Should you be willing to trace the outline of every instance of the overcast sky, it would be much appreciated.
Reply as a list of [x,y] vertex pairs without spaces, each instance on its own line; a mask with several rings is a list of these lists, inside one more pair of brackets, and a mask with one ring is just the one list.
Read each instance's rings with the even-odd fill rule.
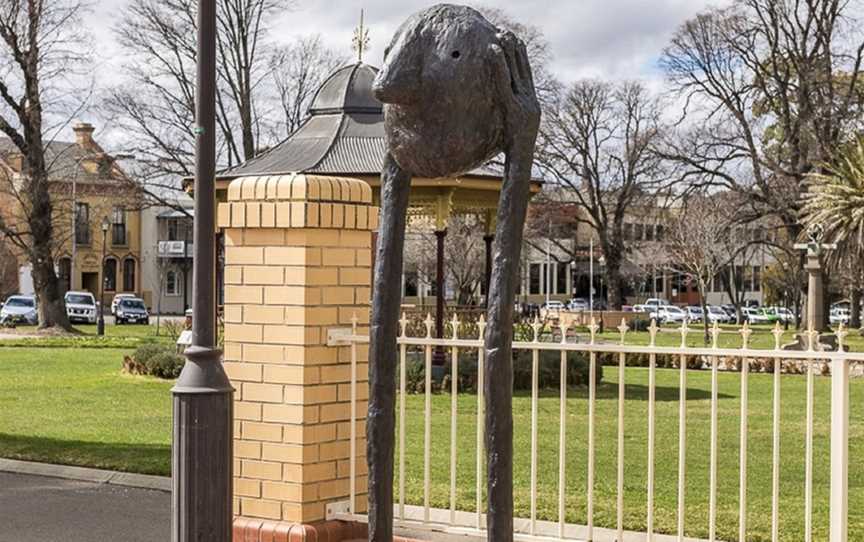
[[[551,44],[554,72],[565,81],[581,77],[628,78],[657,78],[656,63],[659,54],[673,31],[685,20],[710,5],[725,4],[727,0],[483,0],[475,4],[503,8],[518,20],[533,24],[542,30]],[[327,46],[349,54],[353,29],[358,24],[360,8],[365,8],[372,46],[365,61],[380,66],[384,48],[397,27],[411,13],[436,2],[425,0],[296,0],[297,8],[271,24],[274,39],[287,41],[300,35],[320,34]],[[111,27],[123,7],[134,0],[98,0],[95,7],[93,32],[103,61],[101,65],[106,77],[111,77],[122,58],[117,56]]]

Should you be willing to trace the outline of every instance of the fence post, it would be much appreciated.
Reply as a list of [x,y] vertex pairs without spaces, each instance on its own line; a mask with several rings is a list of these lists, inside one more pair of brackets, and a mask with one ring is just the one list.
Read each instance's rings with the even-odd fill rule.
[[832,377],[831,392],[831,442],[830,515],[830,542],[846,542],[848,525],[848,459],[849,409],[849,365],[844,359],[833,359],[831,370]]
[[[219,225],[224,229],[226,246],[224,332],[225,369],[237,393],[235,407],[234,540],[326,540],[334,542],[363,536],[348,524],[325,521],[327,506],[347,501],[354,488],[359,512],[366,509],[365,429],[368,346],[359,344],[354,358],[351,347],[328,341],[329,329],[352,328],[355,313],[362,333],[368,332],[370,287],[371,231],[377,226],[378,210],[372,204],[371,187],[361,180],[295,175],[237,179],[228,188],[228,202],[220,204]],[[356,434],[356,470],[350,466],[352,434]],[[352,390],[351,377],[356,362],[357,388]]]

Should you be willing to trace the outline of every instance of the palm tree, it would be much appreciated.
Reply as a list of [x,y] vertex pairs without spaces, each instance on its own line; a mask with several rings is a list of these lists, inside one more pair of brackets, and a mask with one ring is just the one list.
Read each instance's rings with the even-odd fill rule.
[[802,210],[802,221],[806,227],[822,227],[826,242],[837,244],[837,249],[828,254],[826,262],[829,268],[849,278],[848,282],[851,286],[851,326],[860,327],[860,302],[862,295],[862,269],[864,262],[864,135],[842,149],[834,163],[824,166],[821,172],[812,174],[810,189],[805,195]]

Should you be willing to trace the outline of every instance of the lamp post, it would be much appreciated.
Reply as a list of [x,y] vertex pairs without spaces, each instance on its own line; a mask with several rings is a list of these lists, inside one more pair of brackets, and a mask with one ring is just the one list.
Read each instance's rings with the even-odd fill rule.
[[107,216],[102,219],[101,225],[102,235],[102,254],[101,258],[102,276],[100,283],[97,330],[97,335],[102,336],[104,335],[105,324],[104,319],[104,296],[105,284],[107,280],[106,269],[106,254],[107,234],[110,224]]
[[217,24],[215,0],[198,0],[196,117],[195,208],[193,242],[193,302],[192,345],[185,350],[186,362],[173,390],[172,472],[172,542],[232,542],[232,457],[233,389],[221,363],[221,352],[216,346],[216,323],[215,276],[216,258],[215,235],[215,138],[216,40]]

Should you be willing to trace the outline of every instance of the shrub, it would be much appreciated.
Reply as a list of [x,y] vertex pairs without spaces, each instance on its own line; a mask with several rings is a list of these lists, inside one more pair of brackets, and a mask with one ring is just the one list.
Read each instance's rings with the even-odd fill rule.
[[168,379],[174,379],[178,377],[185,362],[185,358],[175,353],[171,347],[155,344],[146,344],[138,347],[133,355],[124,357],[123,370],[130,374],[148,375]]
[[[539,355],[538,380],[538,387],[542,389],[560,387],[560,352],[540,350]],[[587,386],[589,382],[590,371],[589,354],[582,352],[567,352],[567,386]],[[531,390],[533,359],[532,351],[526,350],[514,351],[514,390]],[[595,384],[601,383],[603,378],[603,356],[597,355],[595,371]]]
[[171,351],[165,351],[150,358],[146,365],[148,373],[152,376],[167,379],[175,379],[179,376],[185,362],[185,358]]
[[136,362],[146,367],[151,358],[162,353],[170,351],[165,346],[157,344],[145,344],[138,347],[134,352],[133,357]]

